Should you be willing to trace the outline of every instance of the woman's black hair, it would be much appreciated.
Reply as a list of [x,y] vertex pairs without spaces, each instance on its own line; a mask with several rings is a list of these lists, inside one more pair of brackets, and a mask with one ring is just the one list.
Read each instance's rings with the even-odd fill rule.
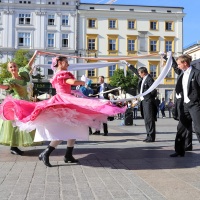
[[58,56],[57,58],[56,56],[56,61],[54,67],[58,67],[58,61],[62,61],[67,60],[67,57],[63,56]]

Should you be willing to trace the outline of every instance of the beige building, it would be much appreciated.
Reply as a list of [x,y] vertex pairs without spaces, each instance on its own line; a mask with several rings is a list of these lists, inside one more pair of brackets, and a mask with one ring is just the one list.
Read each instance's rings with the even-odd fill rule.
[[[177,56],[182,53],[183,37],[183,19],[184,15],[182,7],[170,7],[148,6],[120,5],[96,4],[80,4],[78,11],[78,53],[79,55],[99,57],[110,57],[139,56],[154,54],[156,56],[135,58],[128,62],[132,64],[136,67],[146,66],[151,75],[156,79],[159,75],[162,69],[158,52],[163,52],[172,51],[174,56]],[[176,80],[176,76],[172,70],[163,81],[161,85],[159,85],[158,90],[160,98],[174,98],[174,88]],[[85,74],[92,79],[94,83],[98,81],[98,76],[103,75],[108,83],[110,78],[116,69],[121,67],[119,65],[115,65],[106,68],[97,70],[97,69],[79,72],[77,73],[78,77]],[[89,59],[88,62],[92,62]]]
[[183,53],[186,54],[190,54],[188,55],[192,56],[192,61],[191,65],[195,66],[197,69],[200,69],[200,41],[196,41],[198,42],[194,42],[194,43],[189,45],[185,48],[184,49]]

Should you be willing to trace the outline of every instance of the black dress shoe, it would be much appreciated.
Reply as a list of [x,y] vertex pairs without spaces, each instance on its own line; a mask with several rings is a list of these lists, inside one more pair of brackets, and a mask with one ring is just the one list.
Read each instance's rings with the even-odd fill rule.
[[105,136],[109,135],[108,134],[108,132],[106,132],[102,135]]
[[100,131],[96,131],[92,134],[95,135],[100,135]]
[[192,146],[188,146],[190,147],[186,147],[185,150],[186,151],[192,151],[193,150]]
[[23,155],[24,152],[22,151],[17,147],[12,147],[10,148],[11,154],[18,155]]
[[147,138],[142,141],[145,142],[149,139]]
[[171,157],[176,157],[181,156],[179,157],[184,157],[184,154],[182,154],[174,153],[169,156]]
[[149,143],[154,142],[155,142],[155,140],[149,139],[148,138],[145,142]]

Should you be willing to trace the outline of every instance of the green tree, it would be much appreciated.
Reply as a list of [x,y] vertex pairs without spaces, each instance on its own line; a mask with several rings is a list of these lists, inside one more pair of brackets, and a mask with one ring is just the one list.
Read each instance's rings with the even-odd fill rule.
[[[29,50],[25,50],[21,49],[16,51],[14,57],[12,61],[16,63],[19,68],[28,64],[30,58],[32,57],[33,53],[32,54]],[[7,69],[7,65],[10,60],[9,60],[5,63],[0,64],[0,83],[3,83],[3,81],[6,77],[7,78],[11,77],[11,75],[8,71]]]
[[7,78],[11,77],[11,74],[8,72],[7,67],[7,63],[9,62],[4,63],[0,64],[0,84],[2,84],[5,78]]
[[127,70],[127,74],[125,78],[124,74],[124,70],[122,69],[117,69],[114,73],[112,77],[110,79],[110,85],[116,87],[121,87],[123,91],[124,90],[127,91],[129,89],[136,89],[138,82],[138,77],[133,75],[132,71],[131,70]]
[[20,49],[19,51],[18,49],[15,53],[13,60],[17,65],[19,68],[27,65],[29,61],[33,54],[33,52],[32,54],[29,50]]

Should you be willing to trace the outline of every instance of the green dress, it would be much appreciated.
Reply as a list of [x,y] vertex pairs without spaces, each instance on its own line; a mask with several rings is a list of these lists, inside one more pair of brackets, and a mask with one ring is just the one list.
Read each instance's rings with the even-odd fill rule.
[[[35,135],[35,131],[28,133],[24,131],[20,131],[18,127],[13,127],[12,125],[12,121],[4,120],[0,119],[0,144],[6,145],[14,147],[23,146],[29,146],[33,145],[34,135]],[[9,90],[8,91],[10,95],[17,99],[27,100],[29,101],[27,89],[27,84],[30,80],[29,74],[30,68],[27,64],[26,66],[20,68],[18,73],[22,80],[18,80],[13,78],[9,78],[5,80],[3,84],[9,86]]]

